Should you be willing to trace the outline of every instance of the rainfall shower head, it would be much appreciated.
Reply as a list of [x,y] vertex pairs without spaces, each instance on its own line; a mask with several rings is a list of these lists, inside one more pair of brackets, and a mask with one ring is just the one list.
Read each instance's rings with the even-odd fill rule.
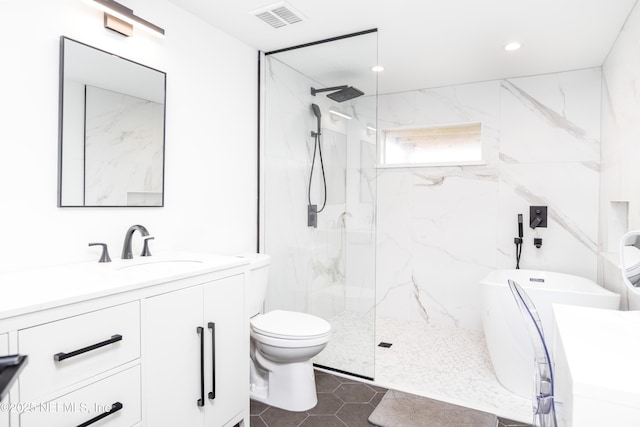
[[327,97],[337,102],[344,102],[355,98],[363,95],[365,93],[354,87],[346,85],[341,86],[319,89],[311,88],[311,95],[315,96],[318,92],[335,92],[333,93],[327,94]]

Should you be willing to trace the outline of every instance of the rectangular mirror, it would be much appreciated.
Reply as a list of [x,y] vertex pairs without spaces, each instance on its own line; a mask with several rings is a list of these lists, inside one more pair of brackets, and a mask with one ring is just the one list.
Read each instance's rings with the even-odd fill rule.
[[166,74],[162,72],[62,36],[61,44],[58,207],[119,207],[164,206],[164,145]]

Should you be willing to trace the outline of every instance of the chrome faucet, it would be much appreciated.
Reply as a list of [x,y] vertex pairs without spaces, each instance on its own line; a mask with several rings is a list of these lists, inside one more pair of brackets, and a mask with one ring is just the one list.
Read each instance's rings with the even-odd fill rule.
[[133,225],[126,231],[125,237],[122,254],[121,259],[133,259],[132,250],[132,238],[135,231],[138,230],[142,236],[149,236],[149,233],[145,227],[141,225]]

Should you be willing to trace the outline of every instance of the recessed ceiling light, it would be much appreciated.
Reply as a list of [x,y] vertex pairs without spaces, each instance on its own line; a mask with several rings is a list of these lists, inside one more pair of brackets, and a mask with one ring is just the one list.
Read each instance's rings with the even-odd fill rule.
[[507,51],[514,51],[520,49],[521,45],[519,42],[510,42],[504,46],[504,49]]
[[380,65],[376,65],[376,66],[371,67],[371,71],[376,72],[382,72],[384,69],[384,67]]

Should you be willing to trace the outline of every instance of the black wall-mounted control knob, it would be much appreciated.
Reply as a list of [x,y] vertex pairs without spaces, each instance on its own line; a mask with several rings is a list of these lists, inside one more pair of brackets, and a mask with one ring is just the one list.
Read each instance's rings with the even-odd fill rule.
[[100,263],[111,262],[111,259],[108,252],[107,244],[105,243],[89,243],[88,246],[102,246],[102,252],[101,256],[99,260]]

